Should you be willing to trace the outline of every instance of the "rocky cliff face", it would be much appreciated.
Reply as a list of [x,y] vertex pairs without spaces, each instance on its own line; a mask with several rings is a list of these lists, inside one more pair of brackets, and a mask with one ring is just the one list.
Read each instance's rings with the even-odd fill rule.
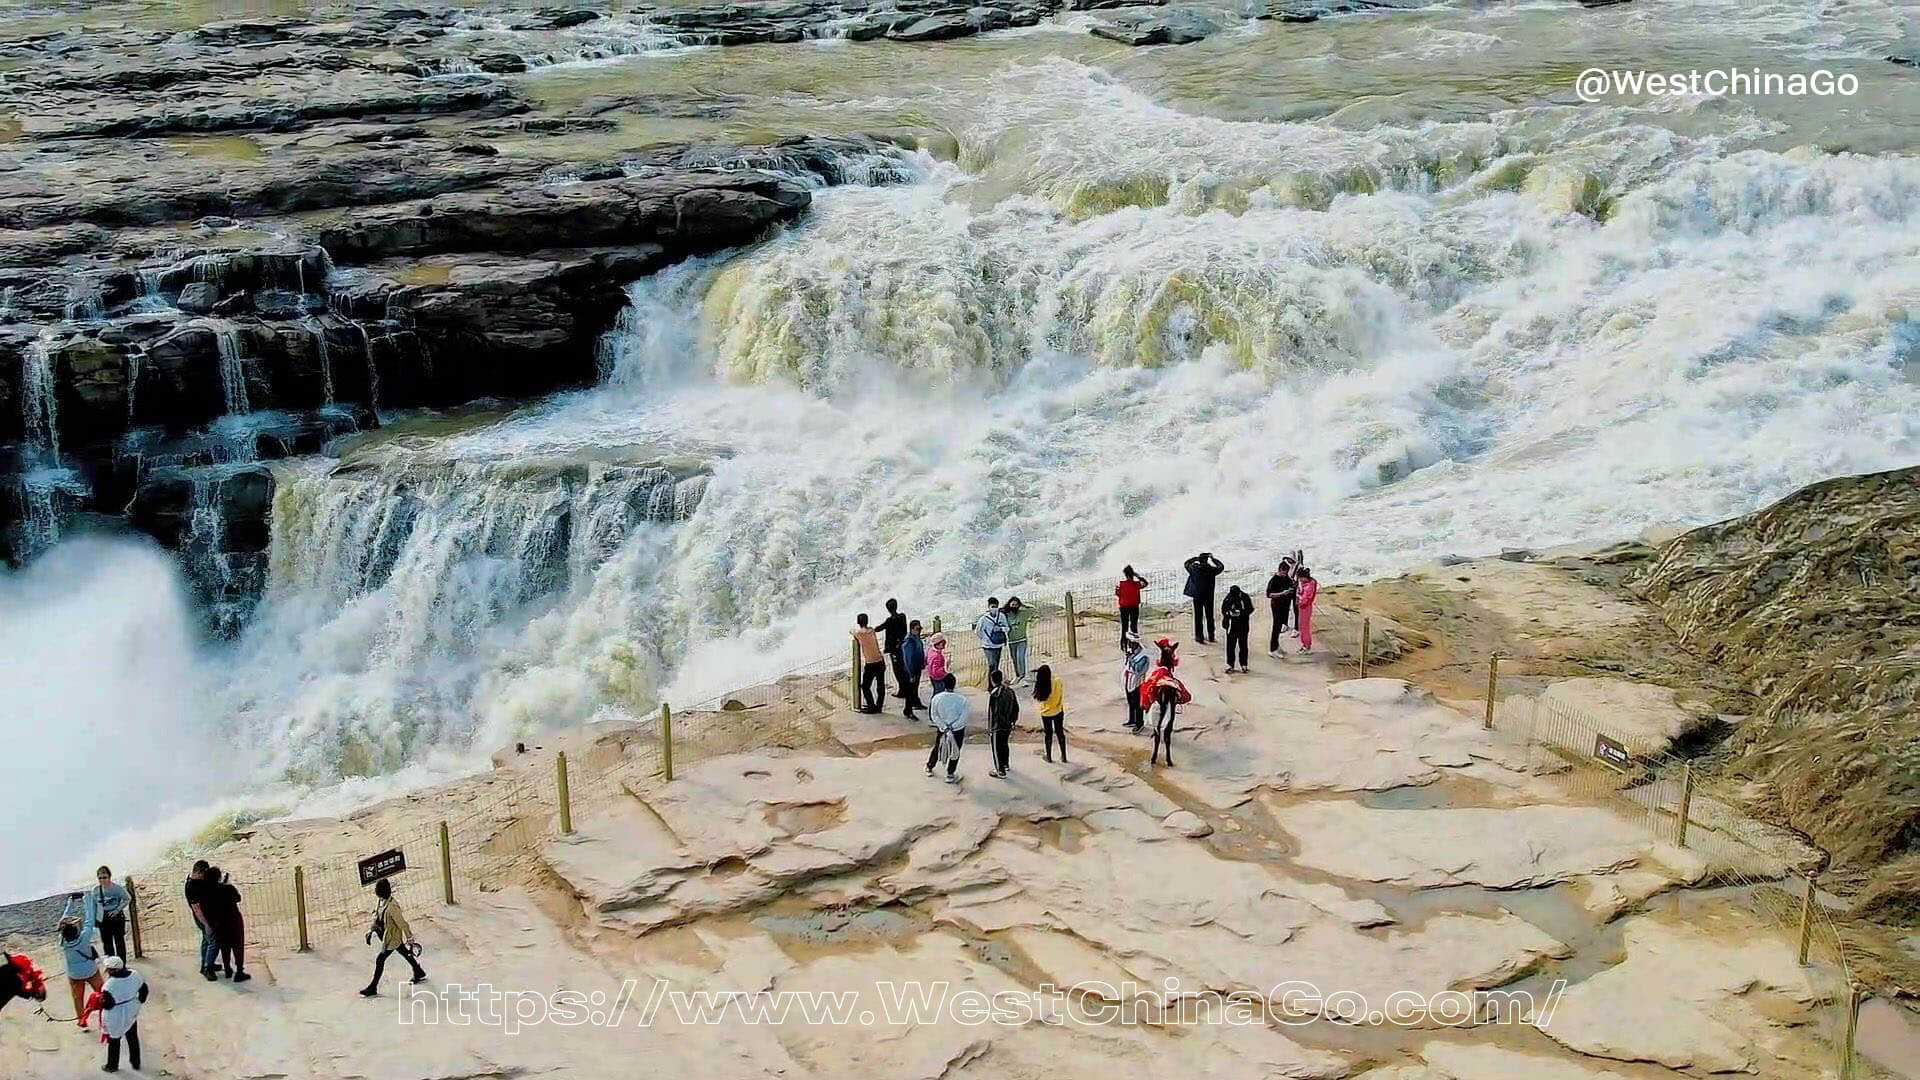
[[[797,137],[754,146],[667,146],[583,159],[575,135],[613,126],[595,115],[535,115],[517,87],[468,54],[485,36],[459,24],[459,13],[396,9],[326,18],[231,21],[172,34],[93,27],[0,43],[0,58],[11,59],[0,111],[18,118],[16,130],[0,129],[0,561],[28,560],[85,514],[115,515],[174,546],[216,553],[196,566],[204,593],[214,598],[257,588],[276,458],[312,453],[399,410],[527,399],[594,380],[599,340],[626,305],[626,285],[675,261],[751,242],[806,212],[813,189],[850,178],[879,182],[907,175],[898,148],[876,140]],[[533,12],[509,20],[532,41],[582,34],[593,13]]]
[[1657,608],[1688,648],[1745,681],[1763,704],[1734,734],[1732,770],[1760,782],[1759,798],[1833,854],[1837,869],[1866,876],[1865,892],[1880,915],[1920,920],[1920,803],[1920,585],[1920,467],[1817,483],[1756,514],[1696,530],[1665,544],[1630,585]]

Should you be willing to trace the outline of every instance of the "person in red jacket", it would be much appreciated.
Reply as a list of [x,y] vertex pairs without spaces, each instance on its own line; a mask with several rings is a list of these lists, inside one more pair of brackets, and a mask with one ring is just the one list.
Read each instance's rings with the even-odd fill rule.
[[1137,574],[1131,564],[1123,568],[1123,575],[1115,590],[1119,613],[1120,637],[1123,643],[1129,633],[1138,634],[1140,609],[1143,590],[1148,584],[1147,580]]

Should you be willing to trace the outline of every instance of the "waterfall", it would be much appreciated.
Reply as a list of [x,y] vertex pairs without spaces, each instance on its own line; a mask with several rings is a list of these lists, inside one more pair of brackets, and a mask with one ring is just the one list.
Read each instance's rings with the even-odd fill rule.
[[[323,404],[332,406],[335,402],[335,393],[330,360],[330,355],[325,326],[319,319],[310,316],[304,322],[313,338],[317,361],[322,375],[323,393]],[[302,285],[304,291],[304,278]]]
[[225,319],[205,318],[197,322],[215,333],[217,350],[221,366],[221,378],[227,412],[232,415],[244,415],[251,412],[246,381],[244,343],[240,327]]
[[57,416],[57,396],[51,349],[57,330],[49,327],[27,346],[23,368],[22,402],[24,426],[29,442],[44,452],[54,466],[61,462]]

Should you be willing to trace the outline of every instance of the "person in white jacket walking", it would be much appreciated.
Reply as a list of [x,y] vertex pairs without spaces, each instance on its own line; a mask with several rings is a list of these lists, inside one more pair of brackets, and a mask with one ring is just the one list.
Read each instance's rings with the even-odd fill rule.
[[933,744],[927,764],[927,775],[931,777],[940,758],[945,755],[947,763],[946,783],[958,783],[957,769],[960,750],[964,740],[966,726],[970,716],[970,702],[956,690],[957,679],[949,673],[930,703],[929,707],[934,734]]

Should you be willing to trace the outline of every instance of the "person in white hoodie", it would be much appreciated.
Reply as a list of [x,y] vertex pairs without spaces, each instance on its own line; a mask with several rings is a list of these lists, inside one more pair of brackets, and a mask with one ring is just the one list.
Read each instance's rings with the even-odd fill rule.
[[956,690],[957,679],[949,673],[942,682],[940,691],[932,698],[929,707],[934,734],[933,746],[927,764],[927,776],[933,776],[935,767],[944,753],[947,761],[946,783],[958,783],[957,766],[970,712],[970,702]]
[[102,1027],[107,1039],[108,1049],[104,1072],[115,1072],[119,1070],[121,1042],[126,1043],[128,1064],[135,1071],[141,1070],[141,1055],[137,1027],[138,1015],[149,996],[149,988],[142,975],[129,969],[125,961],[118,957],[108,957],[104,963],[108,976],[101,993]]

